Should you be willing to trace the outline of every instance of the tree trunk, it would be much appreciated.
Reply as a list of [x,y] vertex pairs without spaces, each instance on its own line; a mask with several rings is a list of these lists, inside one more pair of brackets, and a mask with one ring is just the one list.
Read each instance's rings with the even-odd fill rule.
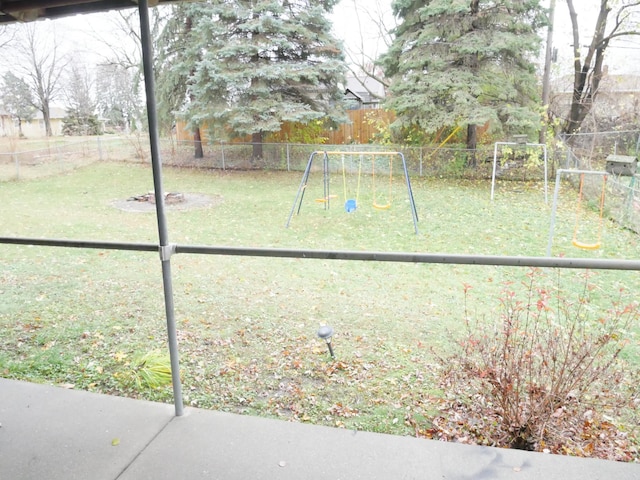
[[47,102],[45,102],[42,107],[42,110],[43,118],[45,126],[46,136],[49,137],[53,136],[52,132],[50,116],[50,110],[49,106]]
[[542,100],[544,121],[539,132],[539,143],[544,144],[546,141],[546,130],[549,124],[549,110],[550,88],[550,84],[551,66],[553,54],[553,35],[554,19],[556,0],[550,0],[549,13],[549,24],[547,28],[547,32],[545,54],[545,59],[543,77]]
[[[563,133],[572,134],[579,130],[584,120],[591,110],[599,90],[600,82],[604,74],[604,54],[609,42],[613,35],[605,36],[605,32],[607,24],[607,19],[611,9],[606,0],[602,0],[598,17],[596,23],[593,37],[583,61],[581,61],[580,50],[579,30],[577,21],[578,15],[573,4],[573,0],[567,0],[573,30],[574,68],[574,82],[572,99],[568,118],[563,126]],[[621,25],[617,23],[614,31]]]
[[195,148],[194,158],[200,159],[199,158],[204,158],[201,136],[201,132],[199,127],[197,127],[194,132],[194,150]]
[[253,164],[263,159],[263,132],[261,131],[252,134],[252,140],[253,150],[251,162]]
[[469,155],[467,159],[467,165],[471,167],[476,167],[477,164],[476,159],[477,137],[477,126],[474,124],[469,124],[467,127],[467,136],[466,147],[469,152]]

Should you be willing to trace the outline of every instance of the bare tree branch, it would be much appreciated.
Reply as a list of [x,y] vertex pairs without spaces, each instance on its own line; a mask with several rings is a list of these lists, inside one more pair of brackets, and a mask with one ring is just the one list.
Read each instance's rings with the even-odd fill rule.
[[609,0],[600,0],[600,7],[595,26],[592,40],[583,59],[581,55],[580,47],[578,17],[573,0],[567,0],[573,33],[574,71],[573,94],[569,114],[563,127],[564,133],[573,133],[578,130],[590,111],[596,99],[604,73],[605,52],[613,39],[628,36],[640,35],[640,31],[637,26],[631,22],[631,18],[640,6],[640,1],[629,1],[619,5],[612,24],[608,22],[612,7]]
[[17,45],[16,52],[24,63],[16,62],[15,69],[23,75],[32,90],[34,98],[34,107],[42,113],[47,137],[52,135],[50,116],[51,104],[60,93],[61,86],[61,78],[70,60],[59,52],[59,45],[55,30],[51,32],[43,32],[39,27],[44,24],[27,24],[20,27],[17,35],[19,39]]
[[382,98],[380,92],[370,88],[370,83],[366,79],[372,79],[384,86],[385,90],[390,85],[384,77],[382,70],[377,67],[377,59],[380,54],[379,47],[387,48],[391,44],[392,38],[392,27],[388,25],[389,19],[393,18],[384,8],[382,3],[378,0],[367,7],[362,6],[362,2],[352,0],[355,17],[354,31],[358,31],[358,42],[353,49],[347,48],[345,52],[348,60],[348,67],[351,74],[365,91],[374,98]]

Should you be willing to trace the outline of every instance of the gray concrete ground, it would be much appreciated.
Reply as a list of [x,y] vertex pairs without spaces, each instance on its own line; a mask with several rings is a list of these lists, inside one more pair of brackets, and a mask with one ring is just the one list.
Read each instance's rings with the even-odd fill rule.
[[0,480],[44,479],[49,480],[219,479],[223,480],[266,479],[296,480],[455,479],[542,479],[546,480],[597,479],[640,480],[640,465],[457,444],[316,426],[188,408],[182,417],[173,417],[173,406],[0,379]]

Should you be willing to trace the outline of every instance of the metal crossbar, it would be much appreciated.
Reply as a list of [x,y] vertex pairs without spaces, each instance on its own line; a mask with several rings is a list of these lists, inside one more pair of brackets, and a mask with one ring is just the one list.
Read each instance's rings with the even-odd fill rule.
[[[432,253],[356,251],[260,248],[198,245],[169,244],[171,254],[198,254],[211,255],[309,259],[409,263],[500,266],[611,270],[640,270],[640,260],[571,258],[563,257],[504,256],[492,255],[476,255]],[[153,252],[163,252],[162,248],[155,244],[56,239],[17,237],[0,237],[0,244],[30,245],[37,246]]]

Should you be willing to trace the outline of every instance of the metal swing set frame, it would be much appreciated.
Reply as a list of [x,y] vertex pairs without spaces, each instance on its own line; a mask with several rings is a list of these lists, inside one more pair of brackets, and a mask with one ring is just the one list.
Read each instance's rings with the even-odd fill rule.
[[[287,229],[294,214],[300,214],[314,159],[322,154],[323,170],[323,198],[316,200],[324,204],[324,209],[330,209],[331,199],[335,197],[330,191],[330,157],[339,155],[342,156],[342,166],[343,182],[346,196],[346,185],[344,159],[344,155],[357,155],[362,156],[367,155],[372,157],[373,168],[372,172],[375,172],[375,156],[385,156],[389,158],[390,166],[393,162],[393,157],[398,156],[402,163],[404,177],[408,195],[415,233],[419,234],[418,225],[418,218],[412,189],[405,158],[401,152],[359,151],[314,151],[310,155],[285,226]],[[345,211],[350,212],[355,210],[357,203],[356,199],[345,199]],[[374,208],[381,209],[386,209],[390,207],[390,198],[388,198],[388,204],[382,205],[376,203],[374,198]],[[358,191],[361,172],[362,160],[360,160],[358,172]]]

